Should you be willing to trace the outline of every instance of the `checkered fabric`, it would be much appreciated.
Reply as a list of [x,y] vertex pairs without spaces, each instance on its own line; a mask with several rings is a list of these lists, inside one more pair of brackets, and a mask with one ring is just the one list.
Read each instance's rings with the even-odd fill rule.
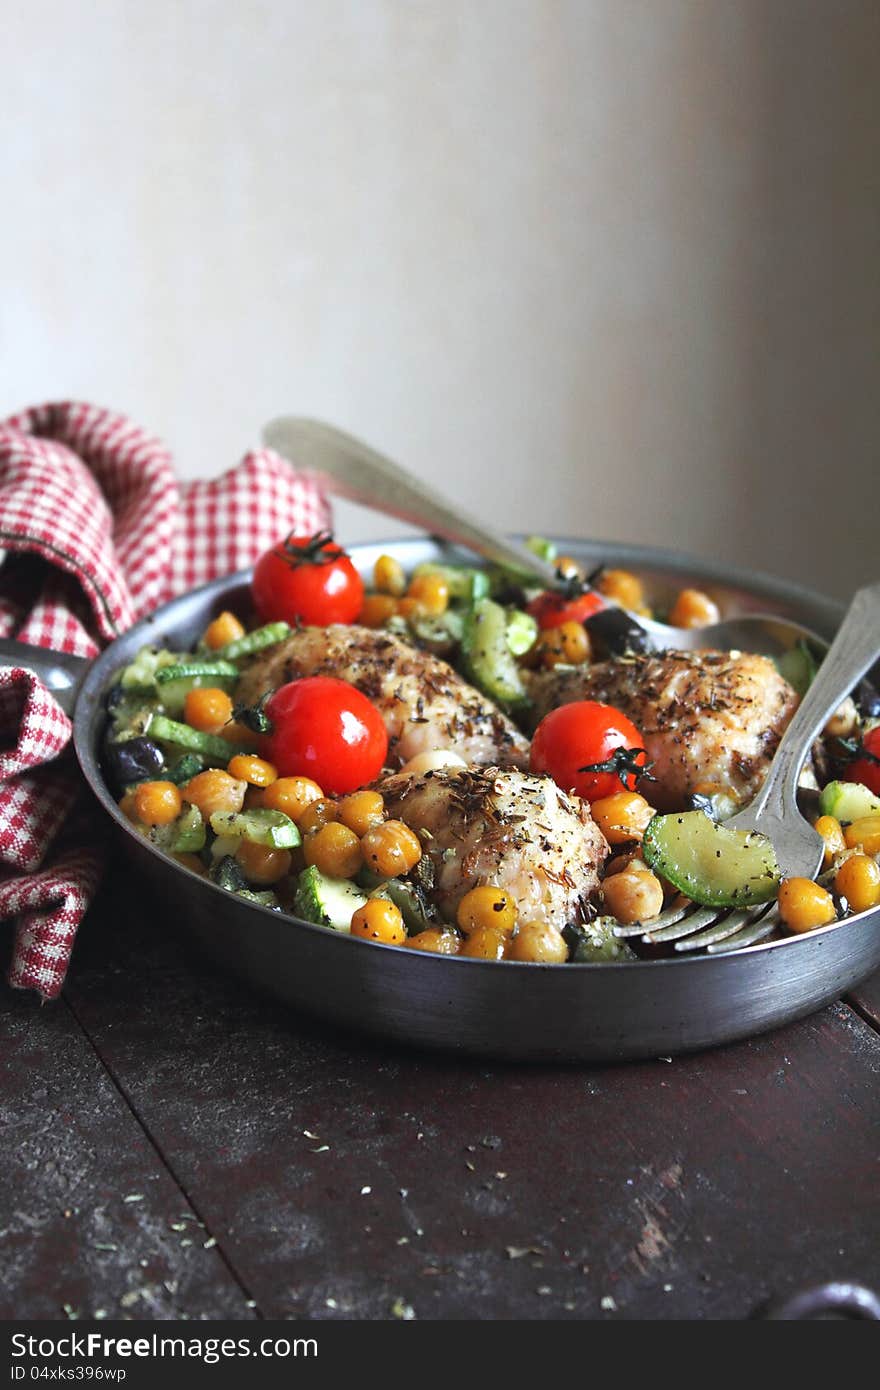
[[[139,618],[174,595],[249,564],[274,541],[292,531],[307,535],[330,525],[328,505],[311,480],[298,476],[288,462],[268,449],[249,453],[237,466],[214,480],[179,483],[167,448],[127,418],[91,405],[70,402],[34,407],[0,423],[0,636],[89,658]],[[82,794],[81,782],[68,747],[71,721],[31,671],[0,667],[0,920],[16,919],[9,983],[53,999],[61,990],[76,932],[102,874],[104,828]]]

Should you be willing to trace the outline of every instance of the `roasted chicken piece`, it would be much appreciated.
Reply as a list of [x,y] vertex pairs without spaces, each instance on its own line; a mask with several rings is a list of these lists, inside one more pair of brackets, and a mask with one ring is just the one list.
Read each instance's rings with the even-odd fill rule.
[[647,796],[661,810],[682,809],[687,795],[718,783],[744,804],[757,793],[781,736],[798,704],[798,696],[767,657],[743,653],[670,651],[654,655],[627,655],[582,668],[558,668],[533,673],[528,679],[535,723],[554,707],[579,700],[594,700],[614,706],[630,718],[642,734],[656,783],[650,784]]
[[252,705],[264,694],[290,681],[307,676],[331,676],[351,683],[370,699],[380,711],[389,735],[389,762],[398,767],[418,753],[451,748],[469,763],[524,767],[528,764],[528,743],[516,727],[492,703],[467,683],[443,660],[414,648],[392,634],[355,625],[333,625],[326,627],[304,627],[264,654],[256,656],[242,673],[235,696],[238,702]]
[[581,920],[583,907],[599,881],[599,869],[608,854],[608,844],[591,817],[588,803],[559,789],[551,779],[496,767],[459,769],[444,768],[420,774],[397,774],[379,783],[389,816],[403,821],[420,836],[424,852],[417,880],[444,920],[455,921],[457,904],[468,890],[484,885],[506,889],[516,902],[519,922],[546,922],[560,930],[568,922]]

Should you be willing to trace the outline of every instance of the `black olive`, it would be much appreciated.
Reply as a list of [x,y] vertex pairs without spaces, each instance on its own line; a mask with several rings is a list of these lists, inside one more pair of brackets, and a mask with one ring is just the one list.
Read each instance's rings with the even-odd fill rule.
[[119,706],[124,698],[126,693],[122,686],[121,682],[117,682],[108,690],[105,701],[108,712],[112,714]]
[[855,701],[860,714],[863,719],[871,719],[880,718],[880,691],[875,681],[880,681],[880,670],[876,667],[869,672],[869,676],[862,680],[854,693]]
[[120,791],[127,786],[157,777],[165,769],[165,758],[159,746],[148,738],[141,736],[119,742],[106,741],[104,753],[105,764],[109,779]]
[[653,650],[653,643],[649,634],[622,609],[615,607],[608,607],[589,616],[584,624],[590,635],[594,639],[605,654],[610,657],[632,653],[641,653]]

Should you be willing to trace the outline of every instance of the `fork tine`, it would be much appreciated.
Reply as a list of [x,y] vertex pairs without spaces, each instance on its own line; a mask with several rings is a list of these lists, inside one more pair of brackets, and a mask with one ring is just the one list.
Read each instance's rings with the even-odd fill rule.
[[680,952],[697,950],[724,940],[734,935],[750,924],[754,917],[754,911],[740,910],[727,913],[705,931],[697,931],[684,939],[676,940],[675,949]]
[[721,908],[701,908],[694,910],[686,910],[672,923],[663,927],[660,917],[654,922],[644,924],[643,940],[649,944],[677,941],[708,926],[718,918]]
[[718,954],[733,951],[755,944],[771,935],[779,923],[779,915],[774,905],[770,911],[742,931],[716,944],[710,945],[707,949],[707,954]]

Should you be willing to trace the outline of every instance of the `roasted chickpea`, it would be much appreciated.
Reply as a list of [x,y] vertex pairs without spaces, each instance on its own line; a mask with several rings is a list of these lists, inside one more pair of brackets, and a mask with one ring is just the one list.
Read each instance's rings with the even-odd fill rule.
[[228,772],[217,769],[209,769],[197,774],[187,783],[183,790],[184,799],[197,807],[206,821],[216,812],[239,812],[242,808],[247,785],[244,781],[232,777]]
[[395,904],[382,898],[370,898],[363,907],[357,909],[352,916],[350,929],[353,936],[392,945],[401,945],[407,943],[407,936],[401,913]]
[[820,885],[809,879],[800,877],[793,877],[783,881],[778,892],[778,904],[781,918],[786,927],[794,933],[804,933],[835,921],[837,914],[832,896]]
[[823,868],[828,869],[833,862],[846,848],[846,842],[841,824],[835,817],[826,815],[818,818],[814,823],[814,828],[823,839],[825,846],[823,857]]
[[375,562],[373,576],[376,589],[383,595],[388,595],[398,598],[404,594],[407,586],[405,573],[399,561],[394,557],[384,553]]
[[278,849],[262,845],[243,839],[235,854],[235,860],[250,883],[261,887],[276,884],[289,873],[291,866],[291,853],[285,849]]
[[396,614],[409,622],[427,616],[427,611],[419,599],[410,595],[406,595],[396,601]]
[[662,883],[650,870],[639,868],[632,864],[619,873],[603,880],[602,896],[609,912],[623,926],[649,921],[661,912],[664,898]]
[[184,707],[184,719],[194,728],[203,732],[216,733],[232,719],[233,703],[229,695],[223,689],[212,687],[196,687],[186,693]]
[[361,849],[366,865],[384,877],[396,877],[409,872],[421,859],[421,845],[415,833],[404,823],[398,820],[388,820],[368,830],[361,840]]
[[511,938],[509,932],[492,925],[476,927],[466,938],[461,946],[459,954],[472,958],[494,960],[500,960],[504,958],[510,944]]
[[643,796],[634,792],[621,791],[595,801],[591,805],[591,816],[611,845],[618,845],[633,841],[641,841],[648,824],[655,814],[654,810]]
[[631,611],[639,611],[644,605],[645,599],[642,581],[633,573],[624,569],[609,569],[603,571],[596,584],[600,592],[614,602]]
[[407,938],[406,945],[413,949],[445,955],[458,955],[463,942],[456,932],[450,929],[428,928],[415,935]]
[[856,852],[845,859],[836,872],[834,882],[835,891],[840,897],[845,898],[851,910],[856,914],[870,909],[880,904],[880,867],[872,857]]
[[848,848],[860,848],[865,854],[873,856],[880,853],[880,814],[872,814],[859,818],[844,828],[844,838]]
[[244,749],[256,751],[260,748],[262,736],[240,721],[230,720],[217,730],[218,735],[226,741],[239,749]]
[[206,868],[201,859],[195,853],[179,852],[174,854],[174,859],[183,866],[202,877],[206,876],[207,872]]
[[482,929],[498,930],[508,934],[512,932],[517,923],[517,911],[515,903],[510,894],[501,888],[483,885],[469,890],[460,901],[457,911],[457,921],[461,931],[467,935]]
[[386,593],[365,595],[358,621],[362,625],[373,629],[382,628],[397,611],[397,600]]
[[227,765],[227,769],[231,776],[246,782],[252,787],[265,788],[277,780],[278,774],[273,764],[257,756],[249,754],[241,754],[233,757]]
[[319,785],[311,779],[301,776],[279,777],[266,788],[262,795],[262,805],[269,809],[281,811],[299,824],[300,819],[309,806],[323,799],[323,792]]
[[123,795],[118,804],[121,812],[128,820],[136,820],[135,801],[135,796],[134,791],[128,791]]
[[384,817],[384,800],[380,792],[372,790],[362,790],[343,797],[338,804],[338,816],[340,822],[361,837],[370,829],[381,823]]
[[203,636],[203,640],[206,646],[213,650],[221,648],[239,639],[245,635],[245,628],[236,616],[228,611],[224,611],[210,623]]
[[407,596],[422,605],[424,612],[429,615],[440,615],[446,611],[449,601],[449,583],[441,573],[429,572],[414,577],[408,587]]
[[680,592],[669,615],[669,624],[685,628],[697,628],[716,623],[720,620],[720,611],[716,603],[705,593],[697,589],[687,588]]
[[311,836],[321,830],[324,826],[337,820],[338,808],[335,799],[323,798],[310,802],[300,814],[296,823],[302,833],[303,837]]
[[540,657],[541,664],[549,668],[559,665],[569,665],[576,666],[584,664],[591,659],[591,643],[586,629],[581,622],[569,621],[540,633],[534,645],[534,649]]
[[562,963],[568,959],[568,948],[560,932],[550,924],[536,921],[520,923],[510,942],[507,958],[515,961],[531,963]]
[[180,815],[182,808],[182,799],[180,790],[174,783],[167,781],[149,781],[138,784],[133,793],[133,808],[135,817],[144,825],[152,827],[166,825],[173,821]]
[[317,867],[320,872],[334,878],[352,878],[362,865],[362,857],[360,840],[353,830],[340,822],[330,821],[304,839],[303,848],[306,863]]

